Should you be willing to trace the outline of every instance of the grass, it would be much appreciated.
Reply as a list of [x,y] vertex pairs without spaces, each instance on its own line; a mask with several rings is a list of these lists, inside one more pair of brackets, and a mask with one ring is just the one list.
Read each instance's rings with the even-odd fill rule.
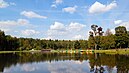
[[[105,50],[79,50],[76,49],[72,50],[51,50],[52,53],[99,53],[112,54],[129,54],[129,49],[119,49]],[[32,50],[28,51],[24,50],[26,51],[0,51],[0,53],[11,53],[24,52],[40,52],[42,50]]]
[[32,50],[28,51],[26,50],[24,51],[0,51],[0,53],[16,53],[20,52],[18,53],[23,52],[39,52],[41,50],[37,50],[31,51]]
[[99,53],[112,54],[129,54],[129,49],[114,49],[112,50],[95,50],[95,53]]
[[109,50],[53,50],[50,52],[61,53],[81,53],[79,52],[84,53],[99,53],[112,54],[129,54],[129,49],[111,49]]

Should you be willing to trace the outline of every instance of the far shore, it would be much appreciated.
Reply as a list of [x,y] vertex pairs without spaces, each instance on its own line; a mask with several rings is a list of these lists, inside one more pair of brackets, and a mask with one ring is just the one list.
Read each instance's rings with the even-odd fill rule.
[[[99,53],[112,54],[129,54],[129,49],[117,49],[103,50],[82,50],[84,49],[80,50],[76,49],[72,50],[73,49],[69,50],[71,49],[67,50],[50,50],[52,51],[46,53],[50,53],[82,53],[80,54],[88,53],[86,54],[91,53],[93,54],[94,53]],[[45,52],[41,51],[43,50],[28,50],[30,51],[25,50],[23,51],[0,51],[0,53],[14,53],[27,52],[41,52],[45,53],[47,52]]]

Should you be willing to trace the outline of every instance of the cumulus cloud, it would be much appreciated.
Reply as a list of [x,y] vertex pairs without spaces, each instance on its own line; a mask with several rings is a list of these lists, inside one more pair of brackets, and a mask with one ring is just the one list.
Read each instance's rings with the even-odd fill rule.
[[71,14],[74,14],[72,13],[76,12],[76,10],[77,6],[72,6],[74,7],[67,7],[62,9],[63,12],[67,12]]
[[53,3],[60,4],[64,1],[62,0],[55,0],[55,2]]
[[123,23],[119,24],[119,26],[125,26],[128,30],[129,28],[129,21],[125,22],[121,22]]
[[56,22],[52,25],[51,25],[49,30],[48,31],[49,38],[50,36],[53,37],[56,35],[63,35],[67,33],[65,30],[65,28],[64,24],[63,24],[59,22]]
[[[56,38],[56,39],[61,36],[62,37],[67,36],[68,38],[69,34],[73,35],[70,37],[72,38],[72,36],[75,36],[78,32],[79,34],[79,31],[83,30],[84,27],[86,27],[86,25],[75,22],[72,22],[68,25],[64,25],[64,24],[59,22],[55,22],[52,26],[51,24],[50,27],[48,31],[47,30],[48,37]],[[82,38],[83,39],[82,35],[80,38],[80,36],[76,36],[76,37],[72,39],[77,39],[79,38],[80,40]],[[77,38],[77,37],[78,37],[78,38]]]
[[50,26],[50,29],[53,30],[64,30],[65,28],[64,24],[63,24],[59,22],[55,22],[54,24]]
[[101,3],[96,1],[92,6],[91,4],[91,7],[89,9],[89,13],[100,13],[109,11],[114,8],[117,7],[117,3],[115,2],[113,2],[107,5],[105,5]]
[[3,0],[0,0],[0,8],[5,8],[11,5],[17,5],[14,3],[9,3]]
[[111,32],[114,34],[115,34],[115,28],[110,30],[112,31]]
[[27,36],[31,36],[39,34],[41,32],[34,30],[30,29],[26,29],[26,30],[21,31],[22,35]]
[[11,31],[9,30],[11,29],[0,28],[0,30],[1,30],[5,32]]
[[[52,63],[48,65],[48,70],[52,73],[89,73],[89,70],[87,69],[90,69],[88,63],[84,62],[82,62],[86,64],[81,65],[83,64],[79,64],[73,61],[68,62],[66,61],[62,62],[64,63]],[[78,65],[76,67],[72,66],[74,65]],[[84,70],[85,67],[86,67],[88,68]],[[57,67],[54,67],[55,66]]]
[[26,64],[25,64],[20,68],[24,71],[27,72],[31,72],[36,70],[36,68],[34,66]]
[[29,24],[29,21],[25,19],[18,19],[17,23],[22,24]]
[[0,26],[11,26],[20,25],[24,25],[29,24],[29,21],[25,19],[19,19],[16,21],[12,20],[0,21]]
[[122,20],[118,20],[114,21],[114,24],[121,24],[122,22]]
[[53,8],[57,8],[57,4],[58,5],[63,3],[63,0],[55,0],[51,6]]
[[58,7],[54,4],[50,6],[53,8],[57,8]]
[[68,29],[73,31],[74,30],[79,31],[83,28],[87,26],[86,25],[75,22],[71,22],[68,28]]
[[5,0],[0,0],[0,8],[5,8],[9,6],[9,3],[4,1]]
[[20,13],[22,14],[21,15],[25,16],[29,18],[41,18],[46,19],[47,17],[46,16],[42,16],[32,11],[24,11]]
[[84,39],[84,36],[80,35],[76,35],[72,38],[77,40]]

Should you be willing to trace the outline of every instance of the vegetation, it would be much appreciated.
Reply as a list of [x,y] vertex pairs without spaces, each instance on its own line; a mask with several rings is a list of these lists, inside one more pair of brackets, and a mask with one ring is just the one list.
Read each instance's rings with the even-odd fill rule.
[[75,41],[71,40],[50,40],[52,39],[47,40],[43,39],[44,40],[29,38],[20,38],[12,37],[9,35],[4,35],[6,34],[2,31],[0,31],[0,51],[15,51],[32,50],[36,50],[49,49],[58,50],[79,49],[87,50],[88,48],[88,50],[95,49],[95,48],[99,50],[101,49],[103,50],[114,49],[118,48],[120,49],[124,49],[129,47],[129,34],[126,28],[127,27],[122,26],[116,27],[115,30],[115,34],[112,34],[110,30],[111,29],[107,29],[107,31],[106,31],[104,36],[103,37],[103,32],[101,27],[99,27],[96,25],[92,25],[91,28],[93,31],[94,32],[90,31],[90,35],[88,40],[73,40]]
[[[91,35],[91,31],[90,34],[88,41],[88,47],[91,48],[95,49],[96,46],[94,45],[97,44],[97,48],[98,50],[101,49],[105,50],[112,49],[124,49],[129,47],[129,34],[126,32],[129,32],[125,29],[127,28],[123,26],[119,26],[115,28],[115,34],[113,35],[110,30],[111,29],[107,29],[107,31],[106,31],[104,36],[100,35],[102,36],[97,35],[99,36],[95,36]],[[93,35],[93,32],[92,33]]]

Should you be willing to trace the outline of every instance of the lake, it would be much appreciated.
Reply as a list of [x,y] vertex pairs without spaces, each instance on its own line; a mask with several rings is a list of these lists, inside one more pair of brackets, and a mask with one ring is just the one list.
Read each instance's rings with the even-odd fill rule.
[[129,55],[117,55],[99,54],[87,53],[83,54],[77,53],[79,54],[72,54],[54,53],[43,53],[39,52],[37,53],[32,52],[28,53],[12,53],[0,54],[0,72],[7,73],[129,73]]

